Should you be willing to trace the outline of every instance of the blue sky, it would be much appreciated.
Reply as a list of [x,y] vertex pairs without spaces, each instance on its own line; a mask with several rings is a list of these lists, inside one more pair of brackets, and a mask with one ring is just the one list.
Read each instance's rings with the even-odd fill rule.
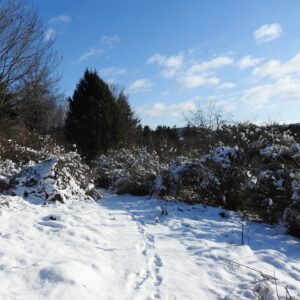
[[55,36],[57,49],[62,59],[59,71],[62,73],[62,88],[69,97],[86,67],[96,69],[101,77],[126,89],[129,94],[130,103],[142,119],[142,123],[154,127],[161,124],[182,126],[184,113],[213,101],[221,110],[232,113],[236,119],[260,122],[267,120],[275,120],[281,122],[300,122],[300,1],[296,0],[247,0],[209,0],[87,0],[83,1],[65,0],[31,0],[38,8],[46,28],[45,39]]

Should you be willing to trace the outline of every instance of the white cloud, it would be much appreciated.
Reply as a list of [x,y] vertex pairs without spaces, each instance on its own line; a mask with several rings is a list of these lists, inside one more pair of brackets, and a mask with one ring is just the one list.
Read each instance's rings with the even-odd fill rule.
[[174,117],[181,116],[181,115],[190,111],[194,111],[197,109],[197,105],[192,101],[187,101],[182,103],[174,104],[167,104],[160,102],[155,103],[153,106],[138,108],[137,111],[139,114],[150,117],[169,116]]
[[108,49],[112,49],[115,43],[119,42],[120,39],[119,38],[117,35],[113,36],[107,36],[105,35],[100,38],[99,42],[101,46],[97,47],[92,47],[87,51],[85,52],[79,57],[78,62],[81,62],[86,60],[94,56],[97,56],[102,54],[108,50]]
[[262,77],[269,77],[278,78],[283,76],[292,75],[300,75],[300,53],[298,53],[295,57],[288,61],[284,63],[280,62],[279,60],[275,60],[273,59],[255,68],[252,73],[253,76]]
[[145,78],[144,79],[140,79],[135,81],[129,86],[128,91],[128,92],[133,93],[141,92],[149,90],[149,89],[152,85],[152,82],[149,80]]
[[100,70],[100,74],[103,76],[111,77],[115,77],[125,75],[127,74],[127,69],[125,68],[118,68],[114,67],[110,67],[108,68],[103,68]]
[[55,38],[56,34],[56,30],[52,29],[54,28],[49,28],[44,34],[44,40],[47,41],[51,40],[51,39]]
[[156,54],[149,58],[147,62],[151,64],[153,63],[157,63],[162,66],[170,68],[179,68],[182,66],[183,62],[183,56],[182,54],[166,57],[168,56],[163,56],[159,54]]
[[119,39],[118,35],[110,36],[102,35],[104,36],[101,36],[100,40],[100,44],[104,46],[109,48],[114,47],[112,46],[120,41],[120,37]]
[[66,15],[59,15],[61,16],[52,17],[49,22],[53,24],[67,24],[71,22],[72,20],[72,18],[70,16]]
[[247,56],[244,56],[238,63],[238,67],[243,70],[244,69],[256,66],[258,64],[263,60],[259,58],[254,58],[250,55]]
[[177,78],[179,85],[183,88],[191,89],[196,88],[202,86],[214,86],[220,84],[220,79],[211,72],[215,70],[231,64],[235,61],[231,57],[221,56],[214,59],[207,61],[199,63],[194,63],[184,72]]
[[232,82],[225,82],[221,84],[218,86],[218,89],[231,89],[237,86],[236,85],[236,84]]
[[262,84],[249,89],[244,90],[243,95],[243,100],[251,106],[255,110],[261,109],[263,108],[272,101],[299,101],[300,96],[300,79],[296,78],[286,77],[287,78],[282,78],[272,83]]
[[85,61],[86,60],[94,56],[97,56],[102,54],[106,51],[102,48],[96,48],[92,47],[91,49],[85,52],[80,56],[78,60],[79,60],[79,62]]
[[274,23],[272,24],[266,24],[258,28],[254,33],[254,39],[259,43],[269,42],[280,37],[283,32],[281,25],[278,23]]
[[179,84],[182,88],[191,89],[196,88],[202,86],[214,86],[219,84],[220,80],[219,78],[215,77],[206,77],[206,75],[196,75],[198,74],[190,75],[184,74],[184,75],[177,79]]
[[243,93],[243,100],[254,110],[258,110],[264,108],[272,94],[272,84],[264,84],[266,85],[261,85],[248,89],[246,89]]
[[300,97],[300,53],[297,53],[292,59],[282,62],[280,60],[272,59],[254,68],[251,75],[256,79],[262,80],[263,78],[266,83],[260,84],[251,88],[244,90],[243,95],[243,100],[256,110],[261,109],[268,105],[268,107],[277,105],[284,101],[299,101]]
[[163,70],[161,73],[162,76],[168,79],[174,78],[176,76],[183,65],[183,58],[184,60],[183,54],[180,53],[180,54],[172,56],[163,56],[159,54],[156,54],[150,57],[147,61],[148,64],[152,64],[156,63],[157,64],[163,68]]
[[196,88],[202,86],[214,86],[220,84],[220,79],[214,75],[214,71],[223,67],[233,64],[234,62],[233,58],[226,56],[220,56],[208,61],[196,62],[185,63],[183,53],[171,56],[164,56],[157,53],[149,58],[147,61],[147,64],[156,64],[162,68],[162,70],[160,73],[164,78],[171,79],[175,79],[181,88],[191,89]]
[[229,65],[233,63],[235,61],[230,57],[225,56],[221,56],[211,60],[199,63],[196,63],[191,66],[188,71],[188,73],[192,74],[195,73],[201,73],[209,71],[218,69]]

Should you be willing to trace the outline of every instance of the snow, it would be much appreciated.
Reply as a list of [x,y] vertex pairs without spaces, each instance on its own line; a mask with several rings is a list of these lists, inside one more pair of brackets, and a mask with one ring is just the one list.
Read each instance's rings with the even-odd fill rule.
[[[255,299],[255,291],[265,295],[266,299],[276,299],[274,281],[268,281],[263,284],[270,289],[263,290],[253,282],[263,279],[259,273],[245,267],[247,266],[277,278],[277,290],[284,299],[286,284],[291,295],[296,297],[300,291],[300,242],[295,238],[285,235],[281,226],[272,227],[268,225],[245,222],[245,245],[241,245],[241,221],[238,215],[220,209],[198,205],[189,205],[175,201],[162,202],[163,207],[169,212],[167,216],[160,216],[161,209],[160,204],[156,199],[148,197],[118,196],[106,193],[101,201],[86,200],[42,205],[18,196],[0,196],[0,299],[126,299],[130,300],[163,299]],[[224,212],[225,218],[221,217],[220,212]]]

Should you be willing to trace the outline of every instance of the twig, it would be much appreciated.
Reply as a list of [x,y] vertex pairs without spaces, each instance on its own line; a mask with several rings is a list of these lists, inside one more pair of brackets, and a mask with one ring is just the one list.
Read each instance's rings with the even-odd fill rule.
[[158,201],[159,199],[161,210],[161,215],[164,216],[168,215],[168,211],[166,209],[163,205],[163,202],[161,198],[157,196]]
[[258,273],[267,279],[269,279],[278,280],[278,279],[272,276],[266,274],[261,271],[258,270],[242,264],[238,263],[234,261],[222,258],[223,260],[239,266],[242,267],[249,269],[257,273]]
[[289,298],[289,300],[292,300],[292,298],[288,290],[288,288],[286,285],[285,288],[287,294]]
[[[275,279],[274,282],[275,280],[275,284],[277,299],[279,300],[278,288],[277,284],[277,280]],[[274,278],[277,278],[275,276],[275,269],[274,271]]]

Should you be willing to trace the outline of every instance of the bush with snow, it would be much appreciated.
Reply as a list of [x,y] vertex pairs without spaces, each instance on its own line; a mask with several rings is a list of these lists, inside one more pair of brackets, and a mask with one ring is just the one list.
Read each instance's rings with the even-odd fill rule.
[[160,163],[157,154],[154,152],[148,152],[146,148],[137,148],[114,150],[109,151],[107,155],[101,155],[96,163],[96,181],[98,186],[104,188],[109,188],[119,194],[147,195],[152,194],[156,177],[159,175],[161,168],[163,168]]
[[223,128],[223,139],[228,142],[228,146],[221,142],[207,154],[195,158],[194,154],[178,157],[172,161],[163,158],[164,164],[155,152],[148,152],[146,148],[136,148],[111,151],[106,155],[101,156],[97,162],[97,183],[102,187],[110,188],[120,194],[146,195],[155,192],[158,196],[168,199],[173,198],[192,203],[199,202],[241,211],[245,215],[254,219],[274,224],[283,218],[289,232],[294,234],[300,231],[300,221],[299,204],[300,184],[298,179],[300,162],[300,147],[294,136],[288,131],[281,132],[273,127],[260,127],[250,124],[237,127]]
[[300,172],[296,173],[297,174],[291,173],[290,176],[292,180],[291,182],[292,190],[292,198],[293,202],[287,207],[285,208],[283,218],[285,224],[288,229],[289,233],[290,233],[300,238]]
[[39,141],[29,144],[37,148],[32,148],[28,146],[28,141],[24,144],[11,140],[1,140],[0,147],[0,186],[1,192],[9,194],[21,196],[35,202],[41,201],[44,203],[57,201],[62,203],[69,200],[84,199],[93,198],[97,200],[100,196],[93,184],[93,178],[91,169],[84,163],[78,153],[74,152],[66,152],[64,148],[55,144],[50,137],[43,137],[36,135]]
[[91,181],[90,171],[87,165],[83,164],[79,155],[73,152],[58,156],[54,156],[38,163],[31,163],[23,167],[18,177],[18,183],[15,188],[16,194],[17,194],[26,198],[29,197],[32,199],[40,199],[44,202],[51,202],[56,201],[64,203],[69,200],[83,200],[91,197],[97,199],[99,195],[97,193]]
[[57,144],[51,136],[47,135],[44,136],[39,134],[34,131],[33,132],[25,131],[20,130],[12,136],[13,138],[0,137],[0,160],[9,160],[13,162],[18,165],[27,164],[30,160],[35,162],[47,159],[52,155],[57,155],[67,152],[63,146]]
[[7,160],[0,160],[0,193],[6,192],[8,190],[13,186],[11,181],[14,177],[15,176],[19,173],[20,169],[20,168],[17,167],[15,163],[10,160],[6,159]]
[[239,127],[222,127],[223,139],[208,154],[195,156],[196,150],[174,159],[167,147],[159,154],[142,147],[133,147],[129,149],[110,150],[107,154],[98,157],[92,170],[85,164],[76,152],[67,152],[64,148],[59,146],[49,137],[41,137],[33,134],[29,137],[37,137],[33,142],[27,136],[17,141],[0,139],[0,192],[5,193],[14,193],[21,196],[46,202],[55,201],[65,202],[69,199],[85,199],[90,197],[97,199],[99,195],[93,184],[93,178],[98,187],[111,189],[118,194],[147,195],[154,194],[166,199],[174,198],[191,203],[199,202],[241,211],[244,215],[264,222],[275,223],[282,219],[290,233],[300,237],[300,146],[294,135],[287,131],[281,132],[276,129],[243,124]]

